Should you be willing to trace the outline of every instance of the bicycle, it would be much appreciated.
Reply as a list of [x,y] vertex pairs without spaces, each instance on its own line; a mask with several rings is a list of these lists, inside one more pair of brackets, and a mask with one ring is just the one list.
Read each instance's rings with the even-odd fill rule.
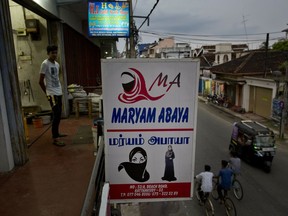
[[[200,183],[196,181],[195,182],[195,194],[198,201],[199,205],[204,206],[206,215],[209,216],[213,216],[214,214],[214,207],[209,197],[210,197],[210,193],[209,192],[205,192],[205,193],[201,191],[200,187]],[[202,196],[201,194],[200,192],[202,192]]]
[[[224,194],[223,201],[222,199],[225,208],[226,214],[228,216],[237,216],[237,213],[236,208],[233,201],[228,197],[228,190],[224,190]],[[219,198],[218,192],[217,189],[218,183],[217,181],[213,181],[213,189],[211,194],[212,194],[213,199],[218,200]]]
[[[237,156],[235,153],[236,152],[231,152],[231,156],[234,158],[229,160],[231,160],[228,165],[233,171],[234,173],[232,179],[232,187],[233,193],[236,199],[238,200],[242,200],[244,194],[242,186],[240,182],[237,178],[238,175],[240,175],[240,167],[241,161]],[[231,164],[233,159],[234,163],[233,161],[234,165],[234,166]],[[237,172],[234,171],[238,170],[237,171]],[[239,163],[238,161],[239,159]]]
[[243,190],[242,186],[240,182],[236,177],[236,175],[234,175],[232,183],[232,187],[233,193],[236,199],[238,200],[242,200],[243,198],[244,193]]

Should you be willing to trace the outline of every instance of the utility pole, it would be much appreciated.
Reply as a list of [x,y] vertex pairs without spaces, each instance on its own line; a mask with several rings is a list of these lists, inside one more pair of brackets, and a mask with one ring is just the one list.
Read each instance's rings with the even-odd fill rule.
[[283,104],[284,104],[282,109],[280,123],[280,130],[279,137],[280,139],[284,139],[285,123],[286,116],[287,104],[287,82],[285,79],[284,94],[284,99]]
[[135,27],[133,17],[133,13],[132,0],[129,0],[130,4],[130,35],[129,39],[130,45],[130,50],[129,57],[132,58],[136,58],[135,47],[134,39]]
[[268,52],[269,44],[269,33],[267,33],[266,37],[265,50],[265,54],[264,69],[264,76],[266,79],[267,71],[267,67],[266,69],[267,61]]
[[284,106],[282,110],[281,116],[281,120],[280,127],[281,128],[280,133],[279,135],[281,139],[285,139],[284,138],[285,125],[287,116],[288,103],[287,105],[288,101],[288,66],[285,66],[285,77],[284,84],[285,82],[284,91]]

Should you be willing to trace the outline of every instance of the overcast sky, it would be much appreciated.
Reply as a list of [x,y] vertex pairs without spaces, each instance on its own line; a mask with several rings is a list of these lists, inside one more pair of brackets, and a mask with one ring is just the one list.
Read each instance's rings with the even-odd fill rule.
[[[147,22],[139,29],[140,43],[150,43],[166,37],[173,36],[175,37],[176,42],[187,42],[194,48],[200,47],[204,44],[215,44],[228,41],[234,44],[241,43],[248,43],[251,49],[257,49],[261,43],[266,40],[266,34],[269,33],[269,45],[273,44],[279,37],[285,37],[285,33],[280,31],[288,28],[288,0],[160,0],[150,16],[150,22],[148,27]],[[151,11],[157,0],[132,0],[133,16],[147,16]],[[123,39],[117,45],[120,52],[124,50],[125,44]],[[138,18],[134,18],[138,29],[145,19]]]

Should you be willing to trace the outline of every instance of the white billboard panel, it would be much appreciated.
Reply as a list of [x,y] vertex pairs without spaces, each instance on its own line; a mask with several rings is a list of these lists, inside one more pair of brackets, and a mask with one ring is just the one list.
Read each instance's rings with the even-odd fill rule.
[[157,201],[163,199],[189,199],[192,195],[192,187],[193,183],[197,116],[197,99],[199,75],[199,61],[188,59],[181,60],[143,59],[113,59],[109,60],[102,60],[102,73],[104,124],[105,152],[105,173],[106,179],[110,184],[110,200],[116,202],[131,201]]

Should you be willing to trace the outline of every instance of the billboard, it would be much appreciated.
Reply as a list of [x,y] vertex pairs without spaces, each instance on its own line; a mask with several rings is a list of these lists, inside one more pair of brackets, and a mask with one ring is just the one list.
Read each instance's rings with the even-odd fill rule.
[[88,3],[88,36],[98,36],[105,37],[103,36],[114,37],[129,37],[130,33],[130,6],[129,2],[125,1],[97,1],[90,0]]
[[110,60],[102,60],[101,65],[102,70],[105,152],[105,172],[106,180],[110,185],[109,197],[111,202],[146,202],[172,199],[170,200],[188,199],[192,198],[193,184],[196,133],[197,97],[199,74],[199,61],[189,59],[182,60],[144,59],[112,59]]

